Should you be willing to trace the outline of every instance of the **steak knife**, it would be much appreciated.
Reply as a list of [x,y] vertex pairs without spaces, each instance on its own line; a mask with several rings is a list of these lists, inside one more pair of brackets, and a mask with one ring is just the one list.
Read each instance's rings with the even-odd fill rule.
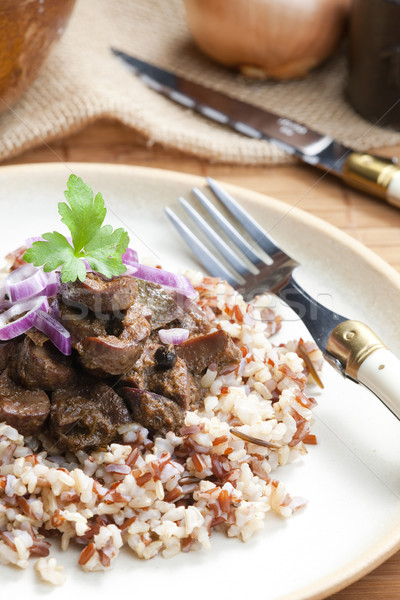
[[270,141],[288,153],[307,163],[339,177],[348,185],[373,195],[400,208],[400,169],[395,160],[355,151],[330,137],[312,130],[300,123],[248,103],[241,101],[165,70],[118,50],[112,49],[113,53],[125,62],[142,81],[153,90],[186,107],[194,110],[202,115],[251,138]]

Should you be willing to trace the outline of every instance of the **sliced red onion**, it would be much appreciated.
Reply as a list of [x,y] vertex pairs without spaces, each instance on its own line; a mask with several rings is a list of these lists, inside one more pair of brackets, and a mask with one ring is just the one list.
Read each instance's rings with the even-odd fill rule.
[[4,287],[9,298],[12,302],[16,302],[33,297],[43,292],[47,284],[48,278],[41,268],[37,268],[30,264],[26,264],[11,272],[6,278],[4,282]]
[[[8,310],[0,314],[0,340],[5,341],[15,338],[29,330],[29,329],[35,325],[35,313],[39,310],[47,311],[49,308],[47,297],[43,296],[40,296],[13,304]],[[13,319],[22,314],[18,319],[14,320]]]
[[126,270],[122,275],[125,276],[136,276],[137,268],[133,266],[128,263],[124,263]]
[[54,297],[58,294],[60,286],[60,279],[58,275],[55,271],[51,271],[50,273],[44,275],[47,275],[47,282],[46,286],[44,290],[44,294],[48,297]]
[[59,303],[57,297],[53,298],[53,299],[49,309],[48,314],[58,321],[59,321],[60,312],[59,307]]
[[0,310],[4,310],[10,307],[12,304],[8,297],[7,292],[4,286],[3,285],[0,289]]
[[56,272],[44,273],[41,268],[38,269],[29,264],[25,264],[9,274],[5,280],[4,285],[0,289],[0,310],[4,310],[12,306],[13,302],[17,302],[31,298],[38,295],[50,297],[54,297],[58,294],[59,288],[59,278]]
[[178,345],[187,340],[189,336],[189,330],[182,328],[173,328],[169,329],[163,329],[159,330],[159,337],[161,342],[165,344],[169,344]]
[[59,350],[65,355],[71,355],[71,338],[70,334],[63,326],[63,325],[52,316],[42,310],[38,310],[34,316],[34,326],[46,335]]
[[160,269],[141,264],[141,263],[130,261],[129,266],[136,268],[135,277],[155,283],[169,288],[189,298],[194,298],[197,294],[187,278],[182,275],[176,274]]
[[35,236],[28,238],[25,240],[25,244],[26,248],[27,248],[31,247],[34,242],[41,241],[45,241],[43,237],[41,236]]
[[136,251],[131,248],[128,247],[126,251],[122,256],[122,260],[125,264],[128,263],[132,262],[137,263],[138,261],[138,255]]

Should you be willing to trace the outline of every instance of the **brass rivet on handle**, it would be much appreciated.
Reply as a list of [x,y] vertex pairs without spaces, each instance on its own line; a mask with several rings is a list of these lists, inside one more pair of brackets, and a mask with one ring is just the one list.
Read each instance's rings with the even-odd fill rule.
[[327,345],[327,349],[329,353],[339,360],[347,375],[357,380],[358,369],[365,359],[378,349],[385,348],[383,343],[369,327],[358,321],[349,320],[341,323],[332,331],[329,337]]

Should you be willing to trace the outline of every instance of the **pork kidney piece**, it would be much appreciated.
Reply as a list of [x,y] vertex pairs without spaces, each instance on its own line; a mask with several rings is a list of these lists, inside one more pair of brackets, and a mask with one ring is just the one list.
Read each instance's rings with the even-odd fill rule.
[[47,341],[42,345],[36,345],[32,339],[25,337],[23,341],[16,346],[10,361],[9,373],[13,380],[24,387],[30,389],[54,390],[68,385],[74,382],[76,378],[76,373],[72,365],[71,357],[65,356],[55,348],[51,341]]
[[152,314],[151,322],[153,330],[168,326],[187,328],[191,334],[206,333],[210,330],[210,326],[209,321],[205,313],[192,301],[180,294],[174,292],[154,283],[143,280],[137,279],[137,291],[136,302],[141,304],[151,310]]
[[15,348],[16,342],[13,340],[9,341],[3,342],[0,343],[0,372],[2,372],[7,366]]
[[36,434],[40,429],[44,423],[50,411],[50,401],[45,391],[41,390],[31,390],[25,389],[13,381],[10,377],[7,368],[0,376],[0,421],[4,421],[9,425],[17,429],[21,435],[28,436]]
[[107,334],[106,327],[108,320],[104,319],[104,320],[97,319],[95,315],[85,307],[67,306],[63,302],[59,302],[59,318],[61,323],[70,333],[72,346],[74,347],[84,338],[92,336],[99,336]]
[[131,411],[133,420],[139,423],[145,427],[154,435],[159,435],[163,437],[170,431],[178,433],[183,425],[186,412],[182,407],[172,400],[154,393],[145,390],[141,390],[133,388],[123,387],[121,390],[121,394],[127,403]]
[[49,430],[58,448],[74,452],[89,447],[93,447],[109,443],[116,437],[118,425],[127,423],[132,420],[125,402],[110,386],[101,382],[93,383],[76,385],[68,389],[53,392],[52,397]]
[[234,343],[231,337],[225,332],[221,330],[210,334],[191,338],[177,346],[177,354],[186,362],[189,369],[193,374],[200,374],[212,363],[216,364],[218,372],[222,372],[226,369],[233,368],[240,362],[242,356],[240,350]]
[[202,389],[200,384],[195,378],[189,370],[184,360],[178,358],[175,364],[172,368],[163,370],[154,369],[148,384],[148,389],[152,391],[175,401],[183,408],[187,410],[199,407],[202,396]]
[[80,360],[84,367],[90,371],[108,375],[120,375],[128,372],[140,357],[142,353],[146,341],[151,331],[151,327],[147,318],[137,312],[134,319],[132,309],[129,309],[122,323],[122,332],[118,337],[114,335],[107,335],[95,337],[88,337],[81,340],[76,346],[80,356]]
[[134,302],[137,292],[136,280],[132,277],[128,276],[121,276],[110,280],[106,280],[94,273],[88,273],[83,282],[77,281],[62,284],[61,291],[61,295],[64,302],[68,305],[76,303],[84,305],[89,309],[96,314],[102,314],[110,312],[118,312],[126,309]]

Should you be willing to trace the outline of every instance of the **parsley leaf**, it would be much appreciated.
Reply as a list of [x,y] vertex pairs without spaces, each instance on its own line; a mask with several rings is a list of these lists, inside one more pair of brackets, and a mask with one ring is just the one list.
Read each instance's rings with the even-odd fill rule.
[[96,271],[102,268],[102,274],[110,278],[115,271],[122,268],[123,272],[127,269],[123,264],[121,255],[125,253],[129,242],[129,235],[121,228],[112,231],[111,225],[105,225],[98,230],[86,247],[87,254],[86,257],[90,267]]
[[84,183],[81,178],[71,174],[67,183],[67,189],[64,193],[66,200],[70,203],[70,208],[66,202],[59,203],[58,208],[59,213],[62,217],[61,221],[67,226],[71,233],[73,245],[76,252],[80,252],[86,245],[101,226],[106,215],[106,210],[102,196],[99,192],[93,200],[93,191],[89,185]]
[[59,203],[58,210],[62,222],[70,229],[72,243],[62,234],[54,231],[43,235],[44,241],[34,242],[24,255],[24,260],[37,266],[43,266],[44,271],[48,272],[61,267],[61,279],[64,283],[78,280],[83,281],[86,276],[86,267],[84,261],[86,259],[91,268],[103,275],[110,278],[125,272],[126,268],[122,261],[122,255],[126,252],[129,242],[129,236],[121,227],[113,231],[111,224],[102,226],[106,213],[104,201],[100,192],[94,198],[92,188],[75,175],[71,175],[68,180],[65,195],[67,202]]

